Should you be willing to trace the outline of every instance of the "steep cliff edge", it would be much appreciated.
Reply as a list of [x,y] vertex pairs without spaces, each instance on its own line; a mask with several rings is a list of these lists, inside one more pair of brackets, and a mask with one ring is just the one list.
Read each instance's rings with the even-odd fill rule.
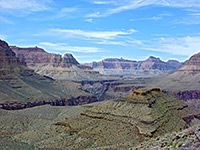
[[65,80],[73,80],[77,81],[88,80],[101,80],[105,78],[96,71],[92,70],[92,68],[90,67],[84,66],[78,63],[78,61],[74,58],[72,54],[66,54],[63,56],[59,54],[49,53],[42,49],[37,47],[23,48],[18,47],[14,46],[11,46],[11,48],[16,54],[16,55],[21,61],[26,62],[27,66],[32,69],[37,73],[41,75],[45,75],[50,77],[54,79]]
[[152,56],[149,57],[149,58],[143,61],[138,61],[128,60],[121,58],[122,59],[114,58],[108,58],[103,60],[99,62],[86,63],[85,66],[88,66],[93,68],[94,70],[98,71],[103,74],[108,75],[134,76],[137,77],[150,77],[158,75],[163,74],[169,71],[174,71],[178,69],[183,66],[183,65],[184,64],[174,60],[170,60],[167,62],[162,61],[158,58],[156,58]]
[[165,91],[169,93],[171,93],[176,97],[182,100],[189,100],[196,99],[196,103],[197,102],[200,104],[199,98],[200,100],[200,57],[200,53],[193,55],[186,63],[184,66],[173,73],[166,76],[164,76],[153,81],[149,86],[150,88],[155,87],[159,87],[163,89]]
[[39,75],[32,70],[26,66],[25,62],[22,62],[16,57],[14,52],[10,48],[6,42],[0,40],[0,96],[0,108],[7,109],[18,109],[30,107],[47,104],[56,105],[73,105],[84,104],[97,101],[96,97],[86,93],[82,90],[80,84],[71,82],[64,81],[62,82],[56,81],[51,78]]

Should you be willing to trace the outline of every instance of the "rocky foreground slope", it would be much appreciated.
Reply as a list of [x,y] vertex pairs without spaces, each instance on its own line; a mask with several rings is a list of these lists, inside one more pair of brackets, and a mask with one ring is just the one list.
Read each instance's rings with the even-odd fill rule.
[[[161,92],[159,89],[146,90],[137,90],[132,94],[130,96],[114,100],[97,103],[81,106],[61,108],[58,107],[42,106],[24,110],[8,112],[3,110],[4,115],[0,119],[0,129],[6,135],[10,133],[15,142],[22,142],[37,147],[48,148],[71,149],[115,149],[124,148],[126,149],[137,145],[147,140],[165,135],[166,133],[170,133],[174,131],[180,131],[196,123],[199,123],[200,115],[200,111],[189,107],[185,104],[166,94]],[[2,121],[12,116],[17,119],[11,119],[10,123]],[[15,128],[10,127],[13,123],[15,124]]]
[[155,138],[153,138],[138,145],[129,149],[130,150],[199,150],[200,148],[200,139],[199,141],[200,135],[200,125],[198,124],[182,131],[178,131],[170,133],[168,133],[163,136]]
[[11,46],[11,48],[16,54],[20,61],[25,62],[29,68],[33,69],[35,72],[41,75],[45,75],[50,77],[54,79],[65,80],[73,80],[77,81],[88,80],[100,80],[106,78],[102,76],[96,71],[92,70],[91,67],[84,66],[78,63],[78,61],[72,56],[74,55],[68,54],[68,53],[63,56],[59,54],[49,53],[47,52],[43,49],[37,47],[23,48],[18,47],[14,46]]
[[128,60],[121,58],[122,59],[112,58],[108,58],[103,60],[99,62],[94,62],[85,64],[85,66],[87,66],[91,67],[95,70],[100,72],[101,74],[108,75],[126,76],[145,77],[150,77],[158,75],[165,73],[169,71],[174,71],[178,69],[183,66],[184,63],[180,63],[180,62],[174,60],[170,60],[167,62],[162,61],[158,58],[156,58],[152,56],[149,57],[149,58],[144,61],[136,61]]
[[64,82],[56,81],[51,78],[39,75],[30,69],[26,66],[24,61],[20,61],[15,55],[15,54],[10,48],[6,42],[0,40],[0,108],[7,109],[18,109],[30,107],[47,104],[56,105],[70,105],[85,104],[91,102],[97,101],[96,97],[86,93],[82,90],[80,85],[75,83],[69,82]]

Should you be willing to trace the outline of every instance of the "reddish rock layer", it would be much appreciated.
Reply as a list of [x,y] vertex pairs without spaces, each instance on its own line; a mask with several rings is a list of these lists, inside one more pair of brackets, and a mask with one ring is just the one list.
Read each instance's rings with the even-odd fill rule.
[[102,78],[102,77],[99,73],[99,72],[92,70],[92,68],[87,66],[81,65],[80,65],[74,57],[70,54],[65,54],[64,56],[57,54],[49,53],[42,49],[37,47],[23,48],[18,47],[14,46],[11,46],[12,50],[15,52],[17,57],[22,61],[26,62],[27,66],[32,69],[38,74],[48,76],[54,79],[63,80],[71,80],[75,81],[90,80],[98,80]]
[[194,55],[187,61],[186,65],[193,65],[200,66],[200,53],[198,53]]
[[112,58],[108,58],[103,60],[99,62],[86,63],[85,65],[88,66],[92,67],[93,69],[95,68],[112,69],[132,69],[136,70],[141,69],[151,69],[168,70],[176,70],[180,68],[183,64],[177,61],[171,60],[167,62],[164,62],[159,59],[152,56],[150,56],[147,60],[143,61],[136,61],[128,60],[121,58],[122,59]]
[[9,47],[7,43],[1,40],[0,41],[0,50],[1,48],[0,55],[0,63],[1,67],[8,65],[19,65],[23,64],[19,61],[20,60],[16,58],[15,54]]
[[[11,49],[6,42],[0,40],[0,108],[13,110],[14,109],[19,109],[31,107],[48,104],[53,105],[79,105],[97,101],[96,97],[86,93],[80,88],[80,85],[72,82],[62,81],[63,82],[56,81],[48,77],[42,76],[36,73],[32,70],[27,67],[25,63],[20,62],[20,60],[16,57],[14,52]],[[62,59],[58,65],[63,67],[69,67],[66,65],[70,65],[71,62],[79,64],[75,60],[72,55],[65,55]],[[46,54],[43,50],[36,47],[28,52],[36,54],[35,55],[39,54]],[[34,62],[45,62],[49,59],[46,56],[46,59],[39,58]],[[37,52],[34,52],[36,48]],[[32,61],[32,58],[28,59]]]
[[73,65],[79,65],[79,64],[74,57],[70,54],[65,54],[62,58],[62,55],[50,53],[48,53],[44,50],[40,48],[36,47],[24,48],[17,47],[15,46],[11,46],[11,48],[16,54],[16,55],[20,60],[21,61],[25,61],[28,67],[33,67],[39,64],[45,65],[49,65],[50,64],[54,67],[66,67],[68,68],[72,66]]
[[54,106],[69,106],[82,105],[90,103],[97,102],[97,98],[94,96],[79,96],[77,97],[73,97],[66,99],[68,98],[57,99],[50,101],[46,100],[40,101],[36,101],[24,103],[17,102],[5,103],[0,103],[0,109],[13,110],[15,110],[29,108],[37,106],[39,106],[48,104]]
[[29,72],[33,72],[30,69],[26,68],[25,69],[25,64],[24,62],[20,62],[20,60],[16,57],[15,53],[11,50],[7,43],[1,40],[0,41],[0,78],[3,78],[8,76],[9,75],[13,74],[17,74]]
[[195,103],[199,103],[200,95],[200,53],[198,53],[194,55],[185,63],[185,65],[173,73],[163,77],[161,77],[151,83],[150,88],[155,87],[159,87],[166,91],[170,93],[177,98],[181,100],[187,101],[190,100],[196,100],[196,102],[195,101],[190,101],[193,103],[194,102],[194,105],[196,105]]

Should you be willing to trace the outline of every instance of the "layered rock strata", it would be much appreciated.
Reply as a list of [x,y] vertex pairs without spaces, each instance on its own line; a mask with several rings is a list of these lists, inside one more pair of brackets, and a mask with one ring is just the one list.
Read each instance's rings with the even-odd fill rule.
[[[153,89],[149,90],[137,90],[127,97],[109,101],[105,101],[97,104],[93,104],[82,106],[84,109],[76,115],[71,117],[67,117],[65,120],[56,122],[52,125],[48,127],[45,127],[45,130],[40,129],[32,131],[28,131],[15,136],[15,140],[31,143],[37,146],[45,148],[57,148],[80,149],[118,149],[122,148],[126,149],[148,139],[169,133],[173,131],[179,131],[188,127],[194,120],[199,121],[200,117],[200,111],[189,107],[180,101],[160,91],[160,89]],[[49,136],[44,137],[39,135],[45,135],[44,132]],[[33,134],[33,131],[35,136],[28,136]]]
[[18,109],[30,107],[47,104],[56,105],[73,105],[84,104],[96,101],[98,100],[90,94],[85,93],[81,88],[81,84],[70,82],[64,81],[62,82],[56,81],[51,78],[44,76],[39,75],[32,70],[26,66],[25,62],[22,62],[16,57],[14,52],[10,48],[6,42],[0,40],[0,96],[0,108],[9,109]]
[[200,96],[200,53],[197,54],[193,55],[186,63],[184,66],[173,73],[166,76],[161,77],[152,82],[149,86],[150,88],[155,87],[159,87],[163,89],[165,91],[169,93],[182,100],[189,100],[196,99],[198,103]]
[[169,60],[168,62],[164,62],[159,59],[152,56],[150,56],[147,60],[143,61],[136,61],[128,60],[121,58],[122,59],[112,58],[108,58],[103,60],[99,62],[94,62],[85,64],[85,66],[89,66],[93,68],[94,70],[98,71],[103,74],[108,75],[134,76],[139,77],[150,77],[162,74],[168,71],[174,71],[178,69],[183,66],[183,65],[184,64],[174,60]]
[[37,47],[23,48],[18,47],[14,46],[11,46],[11,48],[16,54],[16,55],[21,61],[26,62],[27,66],[32,69],[37,73],[41,75],[45,75],[50,77],[54,79],[65,80],[72,80],[76,81],[87,80],[99,80],[104,78],[96,71],[92,70],[92,68],[90,67],[84,66],[78,63],[76,59],[74,58],[72,54],[66,54],[63,56],[59,54],[49,53],[42,49]]

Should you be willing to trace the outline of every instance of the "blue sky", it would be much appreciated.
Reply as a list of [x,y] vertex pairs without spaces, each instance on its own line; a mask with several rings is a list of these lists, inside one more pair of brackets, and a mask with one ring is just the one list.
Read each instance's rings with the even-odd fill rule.
[[105,58],[123,58],[135,60],[145,60],[149,55],[159,57],[163,60],[174,59],[184,61],[194,54],[200,51],[200,0],[0,0],[0,39],[6,40],[9,44],[24,47],[36,46],[44,48],[47,51],[61,54],[72,53],[77,58],[80,63],[84,63],[94,61],[98,61]]

